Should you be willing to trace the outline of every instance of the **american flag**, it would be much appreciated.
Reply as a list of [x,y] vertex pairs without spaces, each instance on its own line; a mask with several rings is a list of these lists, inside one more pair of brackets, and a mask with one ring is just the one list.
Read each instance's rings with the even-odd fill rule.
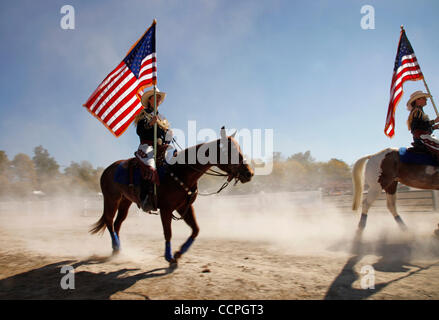
[[155,30],[156,20],[144,34],[132,47],[121,63],[107,76],[93,93],[84,105],[95,117],[99,120],[118,138],[128,127],[135,117],[143,108],[140,101],[141,93],[145,87],[156,85],[157,78],[156,59]]
[[396,107],[400,100],[403,94],[403,83],[408,80],[414,81],[423,79],[423,75],[419,66],[413,49],[405,33],[405,30],[402,28],[397,52],[391,85],[390,94],[390,99],[384,132],[387,137],[393,138],[395,131],[395,120],[394,118]]

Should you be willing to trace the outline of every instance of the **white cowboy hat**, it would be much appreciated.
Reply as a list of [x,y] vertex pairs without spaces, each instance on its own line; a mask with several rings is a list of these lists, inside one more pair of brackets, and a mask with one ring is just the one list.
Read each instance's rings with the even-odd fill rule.
[[417,99],[423,97],[428,98],[432,97],[427,93],[425,93],[421,91],[414,91],[416,92],[412,93],[407,103],[407,109],[410,110],[412,109],[411,103]]
[[[147,107],[148,105],[148,99],[155,94],[153,89],[150,90],[143,93],[141,98],[141,102],[144,107]],[[166,96],[166,93],[164,92],[160,92],[158,88],[156,88],[156,96],[161,98],[160,102],[158,102],[157,106],[161,104],[164,100]]]

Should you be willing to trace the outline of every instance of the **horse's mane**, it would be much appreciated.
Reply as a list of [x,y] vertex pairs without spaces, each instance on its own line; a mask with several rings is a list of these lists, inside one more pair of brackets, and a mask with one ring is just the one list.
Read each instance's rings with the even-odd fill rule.
[[207,144],[215,144],[217,143],[219,139],[211,141],[208,142],[198,144],[187,148],[177,152],[176,158],[177,162],[173,165],[177,165],[182,163],[179,160],[178,162],[179,157],[184,157],[185,162],[189,161],[188,160],[188,156],[190,153],[191,152],[195,152],[195,155],[197,155],[197,152],[200,147]]
[[[195,155],[197,155],[198,150],[201,146],[205,146],[208,144],[212,144],[216,145],[221,138],[218,139],[198,144],[194,146],[192,146],[177,152],[176,159],[177,160],[175,164],[172,165],[177,165],[182,163],[186,163],[188,160],[188,156],[191,152],[195,152]],[[232,137],[227,137],[227,141],[229,141],[234,144],[238,151],[239,152],[241,152],[241,149],[239,145],[236,140]],[[179,161],[179,156],[181,160],[185,160],[186,161]],[[181,157],[185,158],[181,159]]]

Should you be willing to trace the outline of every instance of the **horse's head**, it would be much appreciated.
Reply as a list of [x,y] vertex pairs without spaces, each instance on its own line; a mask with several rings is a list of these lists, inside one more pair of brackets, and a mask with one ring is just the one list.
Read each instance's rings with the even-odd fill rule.
[[221,139],[218,140],[217,143],[219,159],[217,167],[228,174],[228,181],[234,179],[243,183],[249,182],[254,174],[252,168],[247,164],[243,154],[240,147],[238,143],[234,137],[236,133],[236,131],[233,135],[229,136],[226,135],[224,126],[221,129]]

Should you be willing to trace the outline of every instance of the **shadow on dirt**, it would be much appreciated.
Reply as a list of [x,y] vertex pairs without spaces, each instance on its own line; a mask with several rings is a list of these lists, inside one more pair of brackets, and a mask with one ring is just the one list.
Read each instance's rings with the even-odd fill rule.
[[[173,272],[175,268],[158,268],[132,275],[129,274],[140,269],[122,269],[112,272],[100,272],[96,273],[87,271],[75,271],[74,276],[74,283],[75,289],[62,289],[61,284],[61,280],[67,273],[61,273],[62,266],[71,266],[75,269],[81,266],[87,265],[104,263],[112,259],[109,257],[92,257],[86,260],[77,262],[70,260],[63,261],[48,265],[0,280],[0,299],[108,299],[114,294],[125,290],[134,285],[137,281],[150,278],[165,276]],[[135,293],[127,293],[137,295],[144,299],[149,299],[149,297]]]
[[[333,251],[349,251],[352,255],[343,267],[341,271],[330,286],[324,298],[327,300],[338,299],[342,300],[347,299],[351,300],[366,299],[382,290],[390,284],[396,282],[437,265],[439,265],[438,261],[423,267],[418,265],[412,264],[411,261],[416,258],[433,259],[439,258],[439,241],[433,237],[391,240],[386,235],[382,235],[376,242],[363,242],[360,238],[356,238],[350,244],[345,242],[334,245],[329,249]],[[353,288],[354,282],[360,279],[360,275],[354,270],[355,266],[367,255],[374,255],[379,257],[379,261],[372,265],[375,271],[394,273],[405,273],[389,282],[375,283],[373,289]]]

